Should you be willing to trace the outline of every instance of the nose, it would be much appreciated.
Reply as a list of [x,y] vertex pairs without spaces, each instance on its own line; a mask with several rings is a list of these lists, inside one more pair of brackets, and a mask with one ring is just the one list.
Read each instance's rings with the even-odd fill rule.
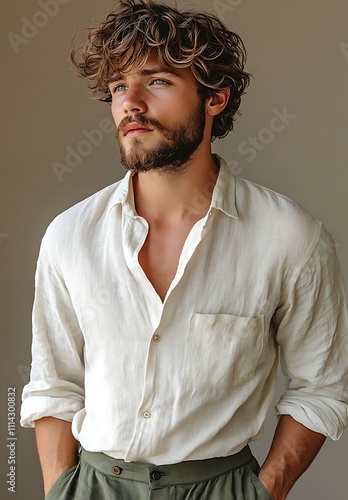
[[129,86],[127,91],[124,97],[122,105],[125,115],[131,112],[144,113],[147,111],[147,107],[145,99],[139,86],[135,85],[133,86]]

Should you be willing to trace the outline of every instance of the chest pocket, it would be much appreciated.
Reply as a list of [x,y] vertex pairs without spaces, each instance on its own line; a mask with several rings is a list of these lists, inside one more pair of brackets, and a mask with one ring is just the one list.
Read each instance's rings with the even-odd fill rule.
[[241,317],[224,314],[209,314],[193,313],[189,323],[189,329],[186,343],[183,370],[184,378],[201,386],[203,384],[206,389],[213,388],[230,387],[243,382],[253,377],[264,345],[264,315],[253,318]]

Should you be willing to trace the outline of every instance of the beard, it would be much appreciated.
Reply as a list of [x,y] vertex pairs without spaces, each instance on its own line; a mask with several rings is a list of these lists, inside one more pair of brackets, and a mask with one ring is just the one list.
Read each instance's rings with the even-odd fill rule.
[[[116,133],[116,137],[120,148],[121,162],[125,168],[135,173],[155,171],[162,173],[180,174],[185,170],[194,153],[202,142],[203,140],[206,121],[204,100],[200,99],[198,106],[185,120],[179,121],[170,128],[164,127],[161,123],[154,119],[150,119],[139,115],[128,116],[121,121]],[[137,137],[132,139],[132,144],[128,152],[122,144],[120,140],[120,133],[126,125],[134,121],[138,122],[141,125],[158,130],[164,137],[155,148],[150,149],[144,148],[143,140]]]

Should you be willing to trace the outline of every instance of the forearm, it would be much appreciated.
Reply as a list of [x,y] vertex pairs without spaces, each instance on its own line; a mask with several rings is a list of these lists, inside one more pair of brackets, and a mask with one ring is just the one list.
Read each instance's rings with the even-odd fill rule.
[[43,475],[45,495],[50,488],[59,476],[65,471],[77,463],[77,456],[79,444],[73,436],[71,430],[71,423],[63,420],[50,417],[45,417],[35,422],[35,430],[37,446]]
[[314,459],[323,444],[325,440],[325,436],[308,429],[288,415],[283,415],[279,421],[269,453],[260,471],[259,478],[267,489],[274,500],[284,500],[293,485],[308,467]]

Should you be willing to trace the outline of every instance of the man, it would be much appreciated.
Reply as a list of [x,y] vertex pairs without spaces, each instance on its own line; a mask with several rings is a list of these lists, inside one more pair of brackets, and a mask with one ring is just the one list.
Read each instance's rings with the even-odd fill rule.
[[[211,153],[211,141],[230,132],[250,75],[244,71],[245,53],[242,41],[212,16],[195,12],[183,12],[149,0],[125,0],[89,34],[87,43],[71,57],[78,73],[88,81],[98,99],[110,102],[123,164],[128,171],[124,179],[88,198],[57,217],[50,225],[42,242],[37,268],[31,381],[23,390],[22,425],[35,428],[47,499],[204,499],[284,499],[294,483],[312,461],[327,437],[338,440],[348,422],[348,394],[347,317],[342,280],[331,237],[320,223],[286,197],[233,176],[224,160]],[[262,424],[273,397],[279,349],[289,384],[277,407],[279,421],[270,451],[260,470],[247,444],[261,435]]]

